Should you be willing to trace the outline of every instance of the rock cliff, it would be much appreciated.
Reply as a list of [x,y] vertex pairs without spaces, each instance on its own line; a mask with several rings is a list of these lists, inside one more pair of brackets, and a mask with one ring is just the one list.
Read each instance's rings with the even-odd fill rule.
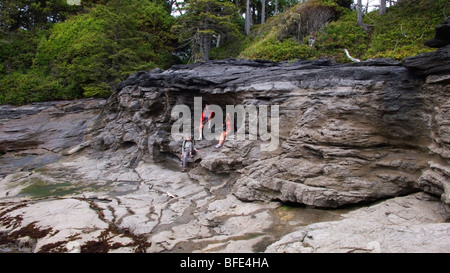
[[0,159],[0,178],[15,172],[35,169],[50,163],[56,162],[64,154],[68,153],[72,147],[78,145],[84,141],[87,126],[92,119],[98,114],[105,101],[88,99],[90,100],[72,101],[63,101],[36,103],[20,107],[16,107],[9,105],[0,105],[0,155],[3,155]]
[[[450,44],[434,52],[407,58],[403,62],[381,59],[346,65],[323,60],[276,63],[264,61],[232,60],[214,61],[137,73],[122,83],[108,100],[89,100],[41,103],[20,107],[0,106],[0,251],[51,252],[261,252],[448,252],[450,207]],[[239,114],[234,119],[234,131],[245,134],[227,138],[222,148],[214,148],[218,141],[205,139],[195,142],[199,152],[190,160],[187,174],[180,171],[181,140],[175,139],[171,129],[181,120],[176,105],[189,109],[191,121],[195,122],[204,104],[216,106],[225,114],[228,106],[240,106],[250,112],[244,124],[239,124]],[[271,138],[264,138],[264,131],[253,130],[254,120],[270,131]],[[303,207],[282,206],[282,203],[304,204],[322,208],[344,208],[331,210]],[[276,149],[262,148],[273,140]],[[258,117],[265,117],[263,108],[268,110],[266,124]],[[211,128],[221,129],[222,119]],[[191,134],[198,129],[190,124]],[[250,114],[253,108],[257,110],[257,116]],[[200,97],[203,105],[195,104]]]
[[179,162],[181,141],[175,141],[171,135],[171,127],[176,120],[170,114],[175,105],[186,105],[194,112],[194,97],[201,97],[203,103],[221,106],[225,114],[225,105],[279,105],[279,145],[275,151],[260,151],[261,140],[251,140],[248,128],[246,140],[228,139],[222,149],[214,149],[215,141],[202,140],[197,142],[200,152],[192,161],[189,175],[194,179],[221,174],[233,177],[233,193],[242,200],[278,200],[322,207],[336,207],[424,191],[439,196],[445,204],[450,205],[449,181],[450,135],[449,111],[450,47],[448,46],[431,53],[407,59],[402,63],[387,59],[372,60],[354,64],[337,64],[328,60],[300,61],[292,63],[274,63],[263,61],[233,60],[215,61],[184,66],[176,66],[166,71],[157,70],[137,73],[122,83],[108,101],[103,111],[88,130],[93,133],[89,143],[94,149],[108,151],[132,147],[133,152],[126,155],[125,161],[130,166],[141,160]]

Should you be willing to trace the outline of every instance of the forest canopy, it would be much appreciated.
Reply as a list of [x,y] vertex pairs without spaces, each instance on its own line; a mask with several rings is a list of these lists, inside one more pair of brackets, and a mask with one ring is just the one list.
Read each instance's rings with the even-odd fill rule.
[[7,0],[0,2],[0,104],[24,104],[37,101],[74,99],[88,97],[109,97],[118,83],[137,71],[159,68],[165,69],[174,64],[230,58],[266,59],[273,61],[288,61],[300,59],[330,58],[340,62],[350,62],[343,49],[362,60],[379,57],[399,59],[433,50],[424,46],[424,42],[434,36],[434,27],[445,19],[450,10],[448,0],[428,0],[366,1],[386,4],[386,9],[382,12],[382,6],[358,6],[359,1],[345,0],[122,0]]

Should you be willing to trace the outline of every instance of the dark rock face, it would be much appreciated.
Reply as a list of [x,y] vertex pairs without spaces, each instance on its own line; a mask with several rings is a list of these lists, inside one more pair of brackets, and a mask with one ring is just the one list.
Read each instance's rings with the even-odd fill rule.
[[436,27],[436,33],[434,38],[426,42],[425,45],[430,46],[428,47],[438,48],[443,47],[450,44],[450,16],[444,20],[444,22]]
[[[194,97],[201,97],[204,104],[215,104],[225,109],[225,105],[279,105],[279,146],[275,151],[265,152],[260,149],[261,140],[250,140],[249,134],[245,140],[227,139],[222,149],[214,149],[216,141],[198,140],[199,154],[191,161],[189,175],[195,179],[219,179],[224,176],[231,177],[234,195],[243,200],[278,200],[322,207],[335,207],[402,195],[422,190],[438,195],[446,204],[450,204],[449,190],[450,126],[448,122],[450,107],[447,67],[450,61],[445,48],[438,52],[442,69],[429,69],[418,65],[416,70],[411,63],[423,61],[423,57],[406,61],[408,69],[395,61],[383,59],[345,65],[337,64],[328,60],[302,61],[294,63],[275,63],[264,61],[228,60],[202,63],[186,66],[177,66],[165,71],[158,70],[137,73],[122,83],[115,94],[109,99],[104,110],[88,129],[92,134],[89,139],[90,146],[105,153],[125,149],[124,162],[131,167],[141,160],[179,162],[181,141],[175,141],[171,135],[171,127],[176,120],[170,115],[174,106],[182,104],[193,110]],[[426,56],[430,61],[437,56],[431,54]],[[428,76],[425,82],[422,76]]]
[[67,101],[36,103],[20,107],[5,105],[0,105],[0,153],[5,155],[0,158],[0,164],[3,168],[0,171],[0,177],[4,175],[18,171],[32,169],[57,161],[64,153],[69,151],[72,147],[81,143],[84,141],[87,125],[99,112],[100,108],[103,106],[104,100],[83,100],[76,102],[71,102]]
[[450,65],[447,61],[450,57],[450,45],[448,45],[439,49],[435,52],[419,54],[419,55],[412,57],[405,58],[403,61],[403,65],[410,70],[416,75],[421,77],[425,77],[431,75],[448,75],[450,72]]

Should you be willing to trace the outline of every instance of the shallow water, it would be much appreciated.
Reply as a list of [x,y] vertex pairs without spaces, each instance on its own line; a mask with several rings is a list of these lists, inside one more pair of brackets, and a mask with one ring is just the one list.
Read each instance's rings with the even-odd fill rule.
[[[252,252],[259,253],[265,251],[269,245],[277,241],[286,235],[308,225],[321,222],[334,221],[342,219],[341,215],[346,213],[356,208],[336,209],[321,209],[303,206],[292,206],[279,203],[279,206],[271,211],[273,226],[258,233],[247,233],[243,235],[234,236],[224,239],[216,239],[212,236],[210,240],[182,242],[176,245],[172,250],[166,252],[177,253],[203,252],[206,248],[208,249],[207,252],[222,252],[230,241],[241,241],[245,245],[245,241],[249,241],[258,238],[262,238],[259,242],[253,245]],[[214,244],[218,246],[207,248],[206,246]],[[218,238],[220,237],[218,233]]]
[[353,208],[341,209],[321,209],[304,206],[298,206],[282,205],[275,209],[273,216],[274,224],[270,229],[263,231],[267,234],[272,236],[273,240],[265,240],[254,248],[254,252],[264,252],[269,245],[275,242],[285,235],[286,235],[308,225],[321,222],[336,221],[342,219],[341,215],[353,210]]

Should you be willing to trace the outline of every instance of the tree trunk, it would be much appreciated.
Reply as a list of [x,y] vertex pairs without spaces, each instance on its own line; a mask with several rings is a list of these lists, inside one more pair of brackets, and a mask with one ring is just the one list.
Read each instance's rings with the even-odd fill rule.
[[251,12],[252,16],[249,18],[251,18],[250,21],[251,19],[250,24],[252,25],[255,23],[253,22],[258,22],[258,19],[256,14],[257,12],[256,13],[257,7],[254,5],[252,5],[251,8]]
[[363,27],[364,30],[368,30],[367,26],[364,24],[363,19],[362,1],[363,0],[357,0],[357,6],[356,4],[357,14],[357,22],[359,26]]
[[251,16],[250,7],[250,0],[246,0],[246,6],[245,23],[245,34],[248,36],[250,33]]
[[275,1],[275,8],[274,15],[277,15],[279,13],[278,8],[278,2],[280,1],[276,0]]
[[[201,34],[201,44],[200,46],[202,61],[208,61],[209,59],[209,53],[211,48],[212,36],[212,35],[208,33],[205,33]],[[208,16],[210,12],[210,5],[211,4],[207,3],[206,8],[206,14],[207,14],[204,19],[204,23],[203,28],[206,31],[210,30],[209,29],[209,18]]]
[[379,9],[380,15],[382,15],[386,14],[386,0],[380,0],[380,11]]
[[357,0],[356,8],[357,10],[357,22],[359,26],[363,26],[363,22],[362,5],[362,0]]
[[261,0],[262,4],[261,11],[261,24],[264,24],[265,22],[265,12],[266,0]]
[[202,57],[202,61],[208,61],[209,59],[209,55],[211,47],[211,35],[207,34],[203,34],[201,40],[201,47]]

